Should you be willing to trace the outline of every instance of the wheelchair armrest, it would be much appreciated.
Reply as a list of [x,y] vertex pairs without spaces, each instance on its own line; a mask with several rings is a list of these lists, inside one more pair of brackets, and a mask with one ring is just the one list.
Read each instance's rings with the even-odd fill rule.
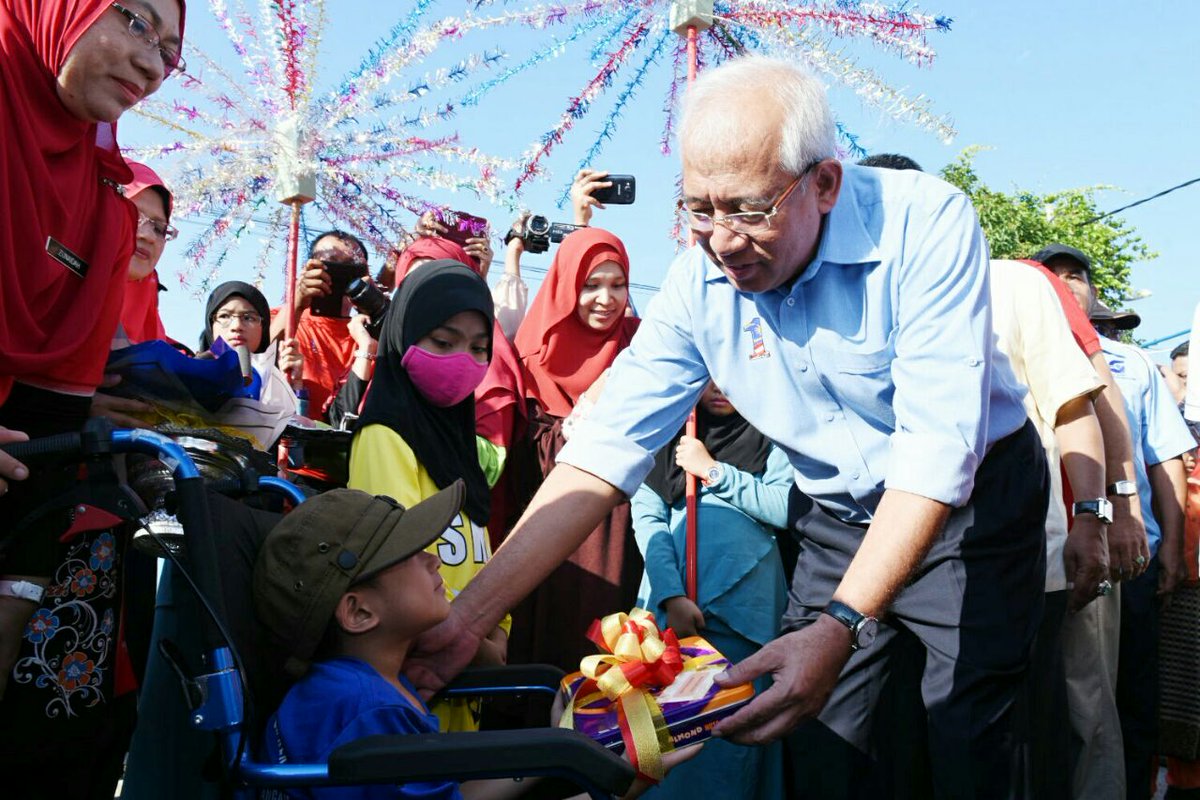
[[556,667],[543,664],[509,665],[467,668],[441,691],[441,695],[449,697],[462,696],[485,696],[495,694],[538,693],[556,694],[565,672]]
[[428,781],[464,781],[488,778],[508,778],[552,775],[572,781],[584,788],[595,788],[613,795],[623,794],[631,786],[635,773],[630,763],[579,732],[560,728],[543,728],[515,731],[495,731],[402,735],[384,735],[365,737],[337,748],[329,757],[329,776],[334,783],[351,784],[356,782],[405,783]]

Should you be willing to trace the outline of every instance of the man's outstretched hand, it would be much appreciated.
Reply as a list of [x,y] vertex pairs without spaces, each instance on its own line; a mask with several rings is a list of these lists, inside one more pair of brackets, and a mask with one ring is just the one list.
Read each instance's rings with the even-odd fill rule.
[[418,637],[404,664],[404,673],[417,689],[423,699],[428,700],[452,680],[471,662],[479,648],[481,637],[471,632],[455,611],[452,603],[449,616],[441,623]]
[[714,729],[714,735],[745,745],[763,744],[781,738],[803,721],[818,715],[826,704],[851,653],[849,629],[824,613],[816,621],[804,628],[776,639],[717,678],[719,686],[727,687],[749,682],[768,673],[774,677],[774,684],[735,714],[721,721]]

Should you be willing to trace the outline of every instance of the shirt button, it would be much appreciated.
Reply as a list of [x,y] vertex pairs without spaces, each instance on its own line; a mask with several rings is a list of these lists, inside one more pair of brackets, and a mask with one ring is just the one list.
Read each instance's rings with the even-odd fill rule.
[[827,413],[825,416],[825,421],[828,422],[832,422],[834,419],[834,415],[831,413]]
[[803,372],[807,372],[808,368],[808,365],[804,363],[801,363],[799,367],[800,371]]
[[795,305],[795,299],[791,297],[789,297],[786,301],[787,305],[790,307]]
[[860,472],[856,471],[855,471],[851,474],[851,478],[854,480],[858,480],[860,477]]

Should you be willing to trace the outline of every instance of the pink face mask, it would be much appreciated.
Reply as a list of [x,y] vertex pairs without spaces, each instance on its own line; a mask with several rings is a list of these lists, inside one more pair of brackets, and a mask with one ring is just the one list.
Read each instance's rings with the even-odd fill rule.
[[432,404],[444,408],[456,405],[470,396],[483,380],[488,368],[488,362],[480,363],[468,353],[463,352],[446,355],[436,355],[412,344],[402,358],[401,364],[418,390]]

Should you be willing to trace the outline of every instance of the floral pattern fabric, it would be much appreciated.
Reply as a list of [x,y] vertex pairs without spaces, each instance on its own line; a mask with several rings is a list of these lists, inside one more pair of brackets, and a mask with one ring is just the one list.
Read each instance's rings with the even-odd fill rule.
[[59,564],[46,591],[44,605],[31,617],[24,631],[21,655],[13,669],[9,688],[22,692],[34,690],[47,718],[72,718],[105,702],[116,650],[115,631],[119,584],[119,558],[117,544],[111,530],[83,533],[68,545],[66,557]]

